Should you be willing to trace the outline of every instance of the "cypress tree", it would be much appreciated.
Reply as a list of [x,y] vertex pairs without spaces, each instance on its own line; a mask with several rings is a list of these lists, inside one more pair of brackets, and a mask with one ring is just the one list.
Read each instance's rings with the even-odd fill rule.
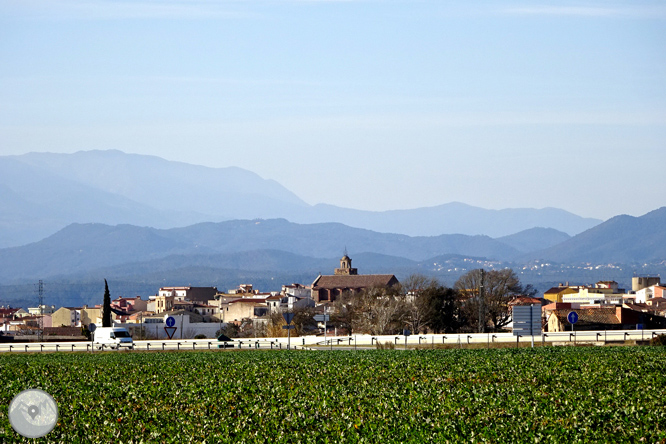
[[103,303],[102,320],[102,327],[112,327],[111,308],[111,299],[107,281],[105,278],[105,290]]

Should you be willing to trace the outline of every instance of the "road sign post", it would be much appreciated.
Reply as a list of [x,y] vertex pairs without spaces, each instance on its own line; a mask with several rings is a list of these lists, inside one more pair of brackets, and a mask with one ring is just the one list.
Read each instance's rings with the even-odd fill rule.
[[[530,318],[532,321],[533,324],[533,315],[534,309],[533,311],[534,306],[532,305],[530,305]],[[531,348],[534,348],[534,335],[532,331],[531,338]],[[532,329],[532,324],[531,327]]]
[[531,305],[527,306],[516,306],[512,308],[513,328],[513,336],[520,336],[531,335],[531,344],[534,348],[534,335],[541,335],[541,311],[540,306]]
[[94,352],[94,333],[96,329],[96,324],[94,323],[90,323],[88,326],[88,331],[90,332],[91,336],[91,352]]
[[572,327],[572,331],[574,334],[574,345],[576,345],[576,333],[574,329],[574,324],[578,322],[579,317],[577,313],[578,312],[572,311],[568,313],[567,318],[568,322],[570,323]]
[[411,334],[410,330],[406,328],[404,329],[403,330],[403,334],[405,338],[405,344],[404,349],[407,350],[407,344],[408,338]]
[[170,316],[168,316],[165,321],[166,325],[164,329],[169,339],[172,339],[174,334],[177,330],[175,326],[176,321],[174,317]]
[[290,350],[290,333],[291,329],[294,329],[294,326],[290,325],[294,317],[294,313],[292,312],[293,313],[286,312],[288,313],[283,313],[283,316],[287,324],[287,325],[282,328],[287,329],[288,333],[288,342],[287,349]]
[[324,314],[322,315],[316,315],[312,318],[317,322],[323,322],[324,324],[324,345],[325,345],[327,338],[327,323],[330,319],[330,315],[328,314]]

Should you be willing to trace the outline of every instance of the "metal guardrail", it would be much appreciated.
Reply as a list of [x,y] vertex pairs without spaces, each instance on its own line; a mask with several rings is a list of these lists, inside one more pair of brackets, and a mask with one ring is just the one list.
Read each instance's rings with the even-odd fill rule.
[[[307,336],[299,338],[292,338],[291,349],[296,350],[310,349],[314,347],[352,347],[373,347],[378,343],[390,343],[411,346],[443,344],[457,346],[479,344],[515,343],[519,345],[533,338],[528,335],[515,336],[511,333],[485,333],[473,334],[464,333],[460,334],[424,334],[411,336],[395,335],[358,335],[322,338],[318,336]],[[232,341],[217,341],[213,339],[155,340],[140,340],[134,341],[133,351],[188,350],[207,350],[231,348],[248,349],[269,349],[274,350],[287,349],[287,338],[240,338]],[[625,330],[546,332],[534,337],[534,341],[541,340],[541,345],[568,343],[601,343],[631,341],[648,341],[659,334],[666,334],[666,329],[658,330]],[[78,351],[95,352],[98,347],[87,341],[78,342],[12,343],[0,343],[0,352],[43,352]],[[101,350],[108,350],[107,345]]]

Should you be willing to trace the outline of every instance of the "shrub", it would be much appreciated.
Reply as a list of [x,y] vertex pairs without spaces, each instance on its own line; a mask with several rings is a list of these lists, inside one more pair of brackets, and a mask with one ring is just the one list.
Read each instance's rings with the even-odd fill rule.
[[661,334],[652,338],[650,342],[650,345],[657,345],[666,346],[666,334]]

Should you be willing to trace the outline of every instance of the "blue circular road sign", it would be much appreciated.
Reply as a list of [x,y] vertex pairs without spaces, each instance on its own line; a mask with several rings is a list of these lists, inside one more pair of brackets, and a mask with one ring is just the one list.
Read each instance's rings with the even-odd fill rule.
[[572,311],[568,313],[567,319],[570,324],[575,324],[578,320],[579,316],[578,315],[575,311]]
[[174,327],[176,322],[174,317],[170,316],[168,316],[166,320],[166,326],[169,327]]

